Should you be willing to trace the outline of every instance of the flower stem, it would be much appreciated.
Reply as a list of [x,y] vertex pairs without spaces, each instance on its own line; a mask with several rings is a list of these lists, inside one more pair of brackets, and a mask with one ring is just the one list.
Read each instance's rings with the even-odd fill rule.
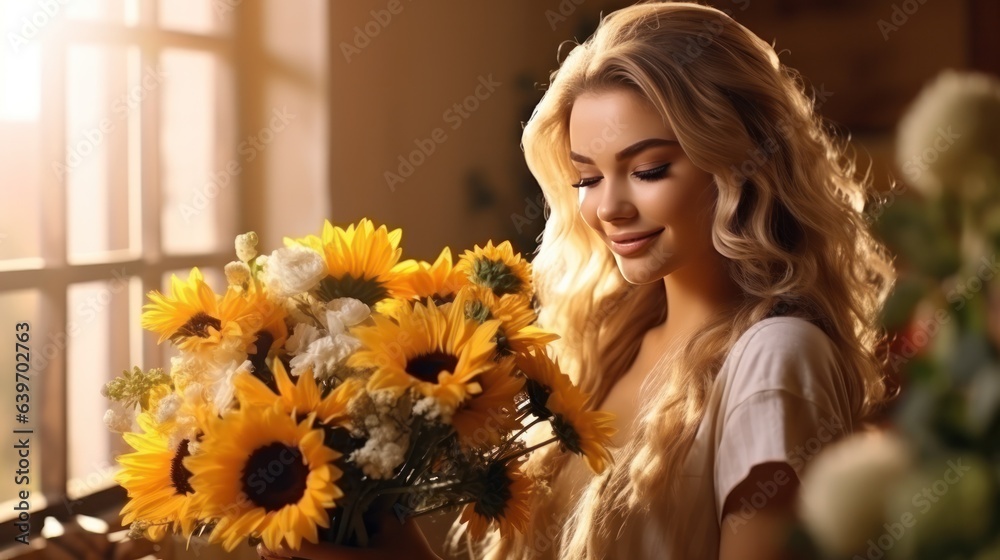
[[514,435],[502,444],[489,458],[493,459],[508,450],[511,442],[515,441],[530,428],[543,420],[541,419],[536,419],[525,426]]
[[470,499],[461,500],[457,502],[450,502],[421,511],[409,516],[410,519],[426,515],[437,511],[470,503],[475,502],[475,498],[468,498]]
[[501,462],[506,463],[511,460],[531,452],[539,448],[547,445],[557,441],[559,437],[553,437],[547,440],[530,447],[524,449],[518,452],[511,455],[506,456],[499,459]]

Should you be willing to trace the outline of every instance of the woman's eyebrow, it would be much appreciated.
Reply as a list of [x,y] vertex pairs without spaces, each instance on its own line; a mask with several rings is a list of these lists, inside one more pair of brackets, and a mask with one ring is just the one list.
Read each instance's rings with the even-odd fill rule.
[[[678,141],[659,138],[649,138],[635,143],[623,149],[615,155],[616,161],[620,161],[637,154],[648,148],[669,145],[679,145]],[[595,163],[592,159],[577,153],[570,151],[570,159],[582,163],[591,164]]]

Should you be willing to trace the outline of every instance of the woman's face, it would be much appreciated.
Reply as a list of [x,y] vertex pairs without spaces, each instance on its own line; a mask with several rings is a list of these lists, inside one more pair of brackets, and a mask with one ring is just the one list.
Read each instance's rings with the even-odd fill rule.
[[582,94],[576,99],[571,112],[569,126],[571,158],[579,172],[580,181],[572,186],[579,189],[581,216],[609,247],[625,279],[632,284],[644,284],[656,281],[696,259],[709,258],[714,252],[711,237],[711,222],[716,188],[711,174],[696,167],[681,149],[676,136],[654,108],[640,96],[630,90],[619,89],[607,92]]

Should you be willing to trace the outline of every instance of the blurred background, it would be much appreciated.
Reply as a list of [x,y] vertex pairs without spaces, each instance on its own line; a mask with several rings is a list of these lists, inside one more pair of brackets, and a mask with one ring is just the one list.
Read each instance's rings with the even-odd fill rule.
[[[280,246],[282,237],[318,233],[325,218],[343,227],[364,217],[403,231],[404,257],[432,260],[445,244],[458,252],[489,240],[511,239],[517,250],[530,255],[543,228],[542,199],[519,150],[520,132],[557,64],[560,44],[583,41],[596,27],[600,15],[632,3],[619,0],[509,0],[505,2],[446,0],[0,0],[0,312],[7,338],[18,321],[31,324],[31,405],[28,423],[15,425],[14,414],[0,414],[0,433],[32,428],[30,484],[14,485],[16,458],[5,442],[0,457],[0,492],[3,546],[20,533],[12,523],[18,490],[29,490],[33,538],[44,525],[67,548],[97,546],[85,535],[118,530],[114,515],[124,499],[112,478],[121,443],[101,423],[107,404],[98,391],[105,382],[136,363],[153,368],[170,358],[137,324],[146,291],[161,288],[172,273],[202,266],[214,287],[223,288],[222,266],[232,259],[236,234],[256,230],[265,253]],[[947,67],[1000,74],[1000,3],[990,0],[720,0],[711,2],[774,45],[784,63],[799,70],[814,93],[820,111],[856,146],[859,166],[883,190],[903,176],[894,162],[896,127],[923,85]],[[223,557],[211,549],[175,552],[166,544],[135,548],[133,557]],[[2,554],[56,557],[51,544],[36,538],[31,546],[9,545]],[[0,344],[3,372],[16,362],[12,344]],[[4,379],[0,401],[13,402],[13,383]],[[68,535],[77,520],[91,529]]]

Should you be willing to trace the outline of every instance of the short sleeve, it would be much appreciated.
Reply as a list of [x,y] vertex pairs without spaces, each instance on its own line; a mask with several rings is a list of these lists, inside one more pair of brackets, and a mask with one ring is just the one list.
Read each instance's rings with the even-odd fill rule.
[[852,430],[849,406],[840,364],[832,341],[821,329],[802,319],[782,317],[748,331],[736,344],[720,375],[728,376],[720,405],[717,425],[722,427],[716,432],[715,479],[717,521],[721,524],[725,501],[734,488],[745,479],[754,466],[770,462],[784,462],[792,467],[800,479],[807,464],[824,446]]

